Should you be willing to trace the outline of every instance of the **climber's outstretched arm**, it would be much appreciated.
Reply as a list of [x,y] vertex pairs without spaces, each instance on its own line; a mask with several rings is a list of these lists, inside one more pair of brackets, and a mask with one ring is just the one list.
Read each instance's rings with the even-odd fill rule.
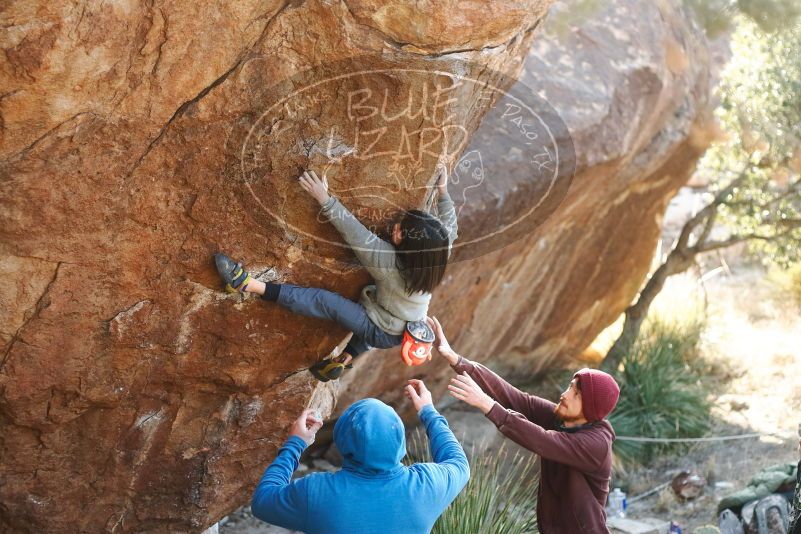
[[348,244],[353,250],[359,260],[375,279],[380,279],[387,275],[387,271],[396,269],[396,259],[394,247],[366,228],[340,201],[328,193],[328,184],[325,176],[321,179],[312,171],[305,171],[300,178],[301,186],[319,202],[322,208],[321,212],[332,225],[337,229]]
[[457,237],[458,228],[456,211],[452,200],[447,189],[449,178],[447,169],[444,164],[439,166],[437,170],[438,174],[437,178],[438,198],[437,208],[438,210],[438,218],[447,231],[449,239],[449,245],[453,243]]

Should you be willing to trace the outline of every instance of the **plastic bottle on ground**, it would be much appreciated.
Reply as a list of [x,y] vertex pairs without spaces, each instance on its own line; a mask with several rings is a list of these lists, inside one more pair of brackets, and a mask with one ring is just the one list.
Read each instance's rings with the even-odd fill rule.
[[607,502],[607,513],[609,517],[616,517],[625,518],[627,505],[626,494],[619,488],[614,488],[614,490],[609,494]]

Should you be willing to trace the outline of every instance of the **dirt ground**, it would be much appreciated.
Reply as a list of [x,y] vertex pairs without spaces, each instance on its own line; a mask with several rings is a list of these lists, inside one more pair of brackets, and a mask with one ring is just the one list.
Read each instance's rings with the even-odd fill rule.
[[[761,267],[742,265],[731,267],[731,273],[721,268],[705,282],[708,324],[701,344],[704,357],[715,362],[719,372],[710,378],[710,389],[715,401],[715,422],[710,434],[719,436],[749,433],[776,433],[778,436],[692,445],[686,452],[660,460],[651,466],[621,474],[616,482],[628,489],[630,499],[660,485],[682,470],[690,470],[705,476],[711,483],[702,497],[686,503],[679,502],[668,488],[632,504],[629,509],[629,517],[655,517],[678,522],[687,533],[704,524],[716,524],[716,507],[720,497],[743,487],[753,475],[765,467],[781,463],[797,462],[799,458],[797,430],[801,415],[801,311],[784,290]],[[675,280],[665,291],[667,301],[685,298],[697,283],[698,276],[688,276]]]

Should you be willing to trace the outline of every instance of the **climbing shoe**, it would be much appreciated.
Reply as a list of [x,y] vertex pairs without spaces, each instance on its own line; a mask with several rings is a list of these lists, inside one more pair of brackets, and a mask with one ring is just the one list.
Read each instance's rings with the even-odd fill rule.
[[222,279],[225,290],[232,293],[239,292],[244,292],[251,278],[248,272],[244,270],[243,264],[236,262],[227,256],[221,253],[216,253],[214,256],[216,268],[221,279]]
[[345,369],[353,368],[351,364],[346,365],[334,358],[327,358],[315,364],[308,369],[315,378],[322,382],[326,382],[340,378]]

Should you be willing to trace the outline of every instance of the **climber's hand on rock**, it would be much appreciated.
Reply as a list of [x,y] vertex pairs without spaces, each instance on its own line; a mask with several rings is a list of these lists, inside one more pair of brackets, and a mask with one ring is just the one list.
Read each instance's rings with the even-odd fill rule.
[[435,334],[435,340],[433,346],[437,351],[440,354],[447,360],[450,365],[454,365],[458,362],[459,356],[451,347],[447,339],[446,338],[441,325],[436,317],[426,317],[426,321]]
[[314,171],[304,171],[302,175],[299,178],[301,186],[322,206],[330,197],[328,191],[328,182],[325,174],[321,180]]
[[404,390],[406,397],[411,400],[417,412],[419,412],[425,405],[433,405],[432,397],[430,392],[421,380],[411,379],[405,387]]
[[490,396],[483,392],[480,386],[465,372],[451,379],[448,389],[451,396],[468,404],[482,411],[482,413],[487,414],[493,406],[495,401]]
[[307,409],[301,415],[293,424],[290,431],[290,436],[295,436],[299,437],[305,441],[307,445],[311,445],[314,442],[316,433],[322,427],[323,422],[315,410]]

